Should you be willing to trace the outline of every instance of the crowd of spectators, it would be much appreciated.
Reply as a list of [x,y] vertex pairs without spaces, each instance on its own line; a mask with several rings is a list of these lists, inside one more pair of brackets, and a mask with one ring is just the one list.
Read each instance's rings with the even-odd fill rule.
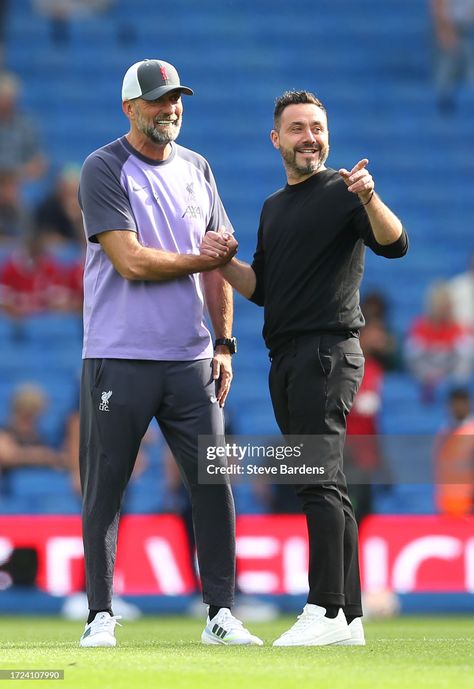
[[[79,178],[79,166],[71,164],[63,167],[52,181],[51,188],[35,207],[29,207],[23,192],[25,184],[44,177],[49,167],[47,157],[41,150],[37,132],[30,118],[23,112],[19,103],[20,83],[15,75],[3,71],[0,75],[0,311],[17,319],[45,311],[79,312],[82,304],[82,255],[84,243],[80,209],[77,197]],[[60,250],[67,246],[74,246],[73,259],[65,260]]]

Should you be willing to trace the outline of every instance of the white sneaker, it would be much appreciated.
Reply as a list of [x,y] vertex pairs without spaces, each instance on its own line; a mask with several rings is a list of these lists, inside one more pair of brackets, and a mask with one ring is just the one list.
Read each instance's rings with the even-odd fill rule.
[[342,609],[340,609],[336,618],[332,619],[325,617],[326,608],[320,606],[308,603],[305,606],[302,614],[298,616],[297,622],[287,631],[280,636],[273,644],[273,646],[321,646],[333,644],[350,639],[351,635],[345,616]]
[[85,629],[81,637],[80,642],[81,647],[116,647],[116,639],[114,634],[115,626],[120,625],[117,620],[122,616],[112,616],[107,612],[98,612],[91,623],[85,625]]
[[253,635],[243,626],[242,622],[233,616],[229,608],[221,608],[217,615],[211,620],[207,619],[207,623],[201,635],[201,640],[203,644],[214,645],[220,644],[227,645],[263,645],[263,641],[257,637]]
[[356,617],[348,626],[349,630],[351,633],[351,638],[343,641],[338,641],[333,645],[358,646],[365,646],[366,644],[362,620],[360,617]]

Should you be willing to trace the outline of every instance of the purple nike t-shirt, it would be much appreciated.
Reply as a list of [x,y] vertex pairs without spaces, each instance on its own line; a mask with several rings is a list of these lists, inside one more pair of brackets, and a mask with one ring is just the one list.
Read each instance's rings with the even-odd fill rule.
[[84,277],[84,358],[112,358],[162,360],[194,360],[212,357],[213,351],[210,334],[204,322],[204,298],[200,275],[196,274],[161,282],[125,280],[116,271],[97,239],[97,235],[106,230],[136,231],[140,245],[183,254],[199,254],[199,247],[206,230],[217,230],[222,224],[233,231],[219,196],[209,164],[201,155],[173,143],[170,157],[159,162],[143,157],[123,137],[91,153],[82,167],[79,195],[87,241],[87,252]]

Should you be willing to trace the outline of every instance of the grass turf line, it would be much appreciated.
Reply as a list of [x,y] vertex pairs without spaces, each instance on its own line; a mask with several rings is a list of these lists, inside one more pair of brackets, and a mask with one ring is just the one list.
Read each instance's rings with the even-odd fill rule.
[[264,647],[244,647],[202,646],[199,641],[203,625],[202,621],[185,618],[147,617],[135,622],[125,622],[123,628],[115,629],[119,644],[115,649],[82,649],[77,647],[82,625],[57,618],[0,617],[0,669],[64,669],[65,681],[21,681],[21,687],[68,689],[150,689],[304,689],[311,687],[325,689],[474,689],[474,621],[472,617],[408,617],[365,624],[368,645],[364,647],[272,648],[271,641],[294,622],[294,617],[283,617],[271,623],[247,625],[266,641]]

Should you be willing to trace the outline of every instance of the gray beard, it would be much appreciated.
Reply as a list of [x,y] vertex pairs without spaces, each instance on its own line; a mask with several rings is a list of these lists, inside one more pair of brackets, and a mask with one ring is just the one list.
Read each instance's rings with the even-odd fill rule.
[[143,132],[153,143],[161,145],[165,145],[175,140],[178,136],[180,132],[181,124],[180,120],[177,125],[172,125],[167,132],[163,132],[154,127],[144,127]]

